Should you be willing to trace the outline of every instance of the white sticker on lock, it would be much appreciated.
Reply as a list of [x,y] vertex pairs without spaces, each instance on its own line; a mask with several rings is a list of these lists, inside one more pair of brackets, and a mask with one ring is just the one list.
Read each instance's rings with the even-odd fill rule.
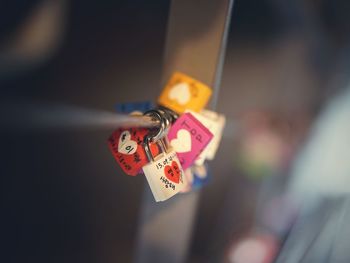
[[183,190],[186,185],[186,180],[185,175],[175,151],[167,146],[162,140],[160,140],[162,152],[157,157],[153,157],[150,152],[148,143],[145,143],[144,147],[147,156],[150,162],[142,168],[152,192],[154,197],[157,202],[166,200]]
[[226,120],[225,116],[216,112],[208,110],[202,110],[200,113],[189,111],[192,114],[211,132],[214,136],[210,143],[208,145],[195,161],[195,165],[202,165],[206,159],[213,160],[215,156],[221,140],[223,131],[225,124]]

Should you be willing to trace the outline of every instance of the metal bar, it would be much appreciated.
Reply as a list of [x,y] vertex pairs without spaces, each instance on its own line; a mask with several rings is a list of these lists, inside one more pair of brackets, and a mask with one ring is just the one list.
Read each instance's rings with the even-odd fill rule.
[[98,129],[115,129],[119,127],[153,127],[159,125],[159,120],[157,120],[148,116],[133,116],[122,114],[118,114],[102,110],[96,110],[63,105],[48,105],[37,103],[24,103],[2,102],[0,108],[0,124],[3,130],[18,130],[19,127],[22,132],[23,129],[33,131],[37,130],[58,129],[79,129],[83,128]]
[[[211,107],[216,105],[224,58],[225,47],[233,0],[205,0],[201,1],[187,0],[174,0],[171,5],[167,36],[162,83],[162,87],[174,71],[179,71],[189,75],[201,81],[214,88],[214,98]],[[185,194],[180,194],[162,203],[155,202],[148,186],[145,187],[139,225],[139,230],[135,257],[134,261],[138,263],[153,262],[185,262],[191,238],[192,228],[196,213],[200,192],[193,192]]]

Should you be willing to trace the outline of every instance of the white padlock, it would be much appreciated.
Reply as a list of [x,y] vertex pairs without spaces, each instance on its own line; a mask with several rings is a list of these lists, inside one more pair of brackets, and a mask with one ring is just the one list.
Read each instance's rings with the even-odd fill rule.
[[152,192],[154,197],[157,202],[166,200],[173,196],[182,190],[186,185],[186,180],[185,175],[175,151],[170,147],[165,137],[157,141],[161,149],[161,153],[154,158],[150,150],[149,144],[151,141],[150,137],[145,137],[144,147],[146,155],[149,161],[149,163],[142,168]]
[[195,161],[195,164],[199,166],[203,164],[205,160],[213,160],[215,156],[221,140],[223,131],[225,124],[226,120],[225,116],[216,112],[207,110],[202,110],[200,113],[189,111],[192,114],[211,132],[214,136],[210,143],[208,145]]

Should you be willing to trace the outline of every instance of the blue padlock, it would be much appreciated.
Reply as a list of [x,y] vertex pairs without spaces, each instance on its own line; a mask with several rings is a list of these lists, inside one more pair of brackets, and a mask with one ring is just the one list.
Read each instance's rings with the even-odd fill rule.
[[121,103],[117,103],[115,104],[115,108],[116,112],[120,113],[129,114],[132,112],[136,111],[145,112],[150,110],[154,108],[154,106],[152,102],[148,101],[142,101],[140,102],[135,102]]
[[205,165],[197,166],[193,166],[192,169],[193,178],[192,185],[192,189],[195,190],[199,189],[210,182],[211,178],[211,174],[209,170],[209,168],[207,164],[203,164]]

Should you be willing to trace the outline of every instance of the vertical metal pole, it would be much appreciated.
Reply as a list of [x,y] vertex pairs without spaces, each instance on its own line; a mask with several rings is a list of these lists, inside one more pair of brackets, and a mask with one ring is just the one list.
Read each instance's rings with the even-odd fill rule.
[[[217,101],[226,44],[233,0],[204,0],[200,1],[188,0],[173,0],[171,5],[167,36],[164,65],[164,70],[162,78],[162,87],[174,71],[179,71],[191,76],[205,83],[213,88],[213,98],[210,105],[213,109]],[[134,261],[138,263],[173,262],[185,262],[191,237],[193,224],[200,193],[198,191],[185,194],[180,194],[164,202],[156,203],[148,186],[146,186],[143,199],[135,257]]]

